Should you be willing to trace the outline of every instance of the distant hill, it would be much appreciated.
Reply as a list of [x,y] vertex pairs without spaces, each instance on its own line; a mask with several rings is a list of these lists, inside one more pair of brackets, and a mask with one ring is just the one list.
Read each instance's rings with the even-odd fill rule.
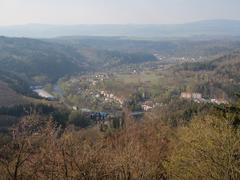
[[220,76],[218,77],[223,77],[223,79],[228,79],[231,81],[237,82],[240,86],[240,52],[238,51],[236,52],[235,52],[212,61],[208,63],[207,64],[206,68],[211,67],[215,74],[216,75]]
[[182,65],[182,67],[184,70],[193,71],[211,71],[218,75],[220,74],[223,76],[228,76],[228,79],[235,79],[239,81],[240,83],[240,71],[239,73],[240,65],[240,52],[238,51],[236,51],[232,53],[213,60],[211,61],[206,62],[188,63]]
[[124,36],[131,37],[150,38],[177,37],[202,36],[211,36],[215,37],[230,36],[240,36],[240,21],[236,20],[208,20],[204,21],[200,21],[191,23],[170,25],[137,25],[133,24],[123,25],[50,25],[32,24],[13,26],[4,26],[0,27],[0,35],[8,36],[44,38],[48,37],[67,36]]
[[95,37],[97,36],[89,37],[90,36],[83,37],[75,36],[69,37],[61,37],[57,38],[49,39],[47,41],[69,46],[80,52],[84,54],[90,55],[99,54],[98,52],[105,53],[113,52],[130,53],[136,54],[137,53],[153,54],[157,53],[163,56],[177,56],[175,57],[188,56],[196,57],[203,56],[209,56],[222,55],[230,53],[235,50],[240,48],[240,39],[236,38],[216,39],[204,39],[200,40],[180,38],[181,39],[156,40],[155,41],[149,40],[136,40],[118,37]]
[[157,58],[153,55],[151,53],[137,52],[130,52],[116,51],[112,51],[100,49],[94,49],[90,48],[86,49],[85,48],[81,48],[77,51],[79,52],[85,57],[87,61],[91,64],[97,69],[107,67],[112,67],[116,65],[138,64],[139,64],[147,62],[157,61]]

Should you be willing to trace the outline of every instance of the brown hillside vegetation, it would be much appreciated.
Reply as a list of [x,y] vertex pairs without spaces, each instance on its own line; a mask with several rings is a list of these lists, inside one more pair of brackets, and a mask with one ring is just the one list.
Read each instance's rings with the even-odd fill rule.
[[164,179],[230,179],[237,180],[240,176],[240,165],[239,156],[240,154],[239,129],[231,125],[227,119],[210,116],[205,116],[194,120],[188,125],[174,129],[168,127],[157,120],[147,119],[142,123],[138,123],[128,120],[125,128],[107,133],[102,133],[91,128],[89,129],[75,130],[71,128],[63,130],[55,126],[51,120],[47,121],[38,116],[30,116],[23,119],[19,125],[15,128],[13,135],[13,140],[0,148],[0,171],[3,179],[85,179],[83,180],[96,179],[104,180],[111,179],[127,180]]
[[0,169],[3,179],[165,179],[165,173],[163,162],[167,159],[168,137],[169,129],[160,123],[151,122],[140,124],[131,123],[129,126],[112,134],[103,134],[91,129],[76,131],[72,130],[66,130],[63,134],[51,121],[44,123],[37,117],[28,117],[23,120],[16,129],[13,141],[0,150]]

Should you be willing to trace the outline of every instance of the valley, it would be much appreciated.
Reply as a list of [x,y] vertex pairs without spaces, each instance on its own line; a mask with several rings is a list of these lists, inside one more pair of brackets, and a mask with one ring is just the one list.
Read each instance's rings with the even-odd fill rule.
[[[239,86],[238,72],[237,69],[239,62],[240,56],[237,50],[240,46],[240,41],[232,40],[214,40],[210,41],[200,40],[199,41],[183,40],[155,41],[122,39],[115,37],[111,38],[107,37],[71,37],[37,40],[22,38],[10,38],[2,37],[0,42],[2,48],[1,51],[5,50],[0,57],[0,61],[4,62],[1,67],[2,72],[0,78],[6,83],[20,96],[25,96],[52,101],[48,104],[64,105],[68,110],[79,109],[90,109],[93,111],[104,111],[108,112],[117,111],[123,111],[125,108],[131,111],[142,111],[167,104],[173,99],[181,99],[181,93],[200,93],[202,98],[211,99],[217,101],[228,102],[232,101]],[[223,48],[223,44],[228,43],[228,48]],[[15,64],[21,62],[21,66]],[[186,47],[189,51],[185,51]],[[198,51],[194,50],[198,47]]]
[[[98,162],[109,170],[109,162],[113,163],[112,167],[118,167],[118,157],[127,158],[128,153],[133,153],[132,158],[140,159],[144,162],[142,166],[156,166],[156,171],[151,174],[159,173],[166,178],[166,172],[171,172],[177,160],[177,152],[173,153],[169,146],[179,147],[178,139],[183,138],[179,142],[184,144],[189,136],[197,138],[197,143],[201,144],[198,138],[203,138],[203,131],[210,129],[207,133],[225,133],[230,136],[237,135],[227,129],[218,129],[226,126],[225,121],[235,128],[239,126],[239,114],[240,64],[240,40],[236,39],[207,40],[193,40],[185,39],[157,41],[124,39],[117,37],[63,37],[48,39],[36,39],[0,37],[0,154],[4,151],[5,146],[10,147],[12,142],[23,143],[26,139],[34,145],[29,156],[39,161],[38,146],[46,150],[54,150],[58,156],[57,159],[62,159],[62,152],[73,152],[78,155],[68,154],[68,164],[79,156],[87,161],[81,163],[94,172],[98,166],[94,164],[91,168],[87,163],[94,163],[93,157],[98,157]],[[73,165],[71,171],[78,173],[77,165]],[[11,159],[4,157],[7,163],[12,163]],[[43,157],[52,159],[53,154],[49,157],[45,153]],[[138,147],[140,152],[133,150],[133,146]],[[220,140],[217,134],[213,134],[214,138]],[[156,152],[165,154],[164,156],[156,155]],[[220,126],[212,126],[211,122],[218,124]],[[23,164],[27,167],[34,167],[31,165]],[[213,148],[220,148],[217,144]],[[85,157],[82,152],[90,156]],[[72,150],[76,145],[78,149]],[[183,137],[185,132],[188,137]],[[136,154],[141,153],[141,158]],[[116,174],[121,174],[119,169]],[[199,130],[199,134],[193,134]],[[57,144],[49,146],[53,142]],[[153,151],[147,147],[153,147]],[[126,163],[119,161],[122,165]],[[223,146],[228,146],[226,142]],[[109,177],[113,177],[110,172]],[[59,170],[57,174],[61,174]]]
[[240,20],[240,0],[120,0],[40,0],[0,0],[0,180],[240,180]]

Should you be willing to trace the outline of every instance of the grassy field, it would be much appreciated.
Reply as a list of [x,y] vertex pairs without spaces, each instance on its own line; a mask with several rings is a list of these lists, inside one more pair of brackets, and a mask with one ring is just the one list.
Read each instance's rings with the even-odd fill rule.
[[105,89],[107,90],[126,97],[134,92],[140,88],[149,93],[160,101],[171,96],[179,96],[182,88],[183,89],[188,85],[193,85],[196,83],[195,74],[192,72],[176,72],[172,69],[164,70],[157,69],[152,71],[146,70],[134,73],[131,72],[115,74],[112,78],[104,82]]
[[143,72],[131,73],[123,73],[115,74],[115,76],[108,80],[104,82],[105,89],[107,90],[126,97],[134,92],[139,88],[144,89],[147,91],[153,93],[151,94],[160,93],[162,88],[163,90],[165,86],[166,87],[169,87],[169,84],[166,84],[166,79],[163,73],[161,73],[158,71],[141,71]]
[[116,80],[121,82],[125,84],[132,84],[147,83],[149,85],[156,85],[160,83],[163,77],[155,72],[145,71],[142,72],[130,74],[121,74],[117,75]]

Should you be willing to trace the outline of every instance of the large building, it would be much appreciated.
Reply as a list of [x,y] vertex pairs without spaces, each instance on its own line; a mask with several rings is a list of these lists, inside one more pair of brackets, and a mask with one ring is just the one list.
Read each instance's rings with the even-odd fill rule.
[[181,98],[188,99],[202,99],[202,94],[200,93],[190,93],[185,92],[181,93]]

